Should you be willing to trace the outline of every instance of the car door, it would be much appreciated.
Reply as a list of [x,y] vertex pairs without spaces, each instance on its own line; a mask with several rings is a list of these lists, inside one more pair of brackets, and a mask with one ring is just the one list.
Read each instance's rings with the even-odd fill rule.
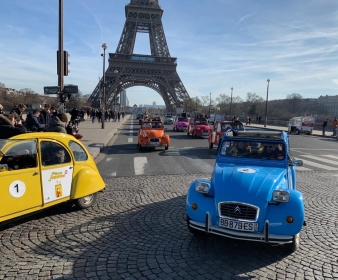
[[1,200],[0,215],[0,221],[2,221],[35,211],[40,209],[42,205],[42,196],[39,165],[38,162],[37,143],[37,139],[27,140],[7,140],[2,146],[1,151],[2,151],[0,165],[0,196]]
[[68,148],[61,143],[57,141],[49,140],[40,140],[41,160],[41,176],[43,195],[43,202],[47,204],[52,202],[70,197],[73,175],[73,170],[74,164],[70,155]]

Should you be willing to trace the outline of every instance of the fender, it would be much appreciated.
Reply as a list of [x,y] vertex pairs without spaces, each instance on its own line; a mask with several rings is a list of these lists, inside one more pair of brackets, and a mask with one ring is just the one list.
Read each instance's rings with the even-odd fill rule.
[[98,171],[90,167],[86,166],[76,173],[75,177],[73,178],[71,195],[71,199],[77,199],[97,192],[105,188],[105,184],[102,178],[98,172]]

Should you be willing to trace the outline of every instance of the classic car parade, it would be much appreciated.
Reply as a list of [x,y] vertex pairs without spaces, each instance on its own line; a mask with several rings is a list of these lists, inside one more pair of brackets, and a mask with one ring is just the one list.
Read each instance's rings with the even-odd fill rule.
[[143,148],[153,148],[164,147],[165,150],[168,150],[170,143],[170,139],[169,135],[165,133],[165,129],[163,123],[160,118],[156,118],[154,119],[144,120],[141,125],[141,127],[138,134],[138,144],[139,150],[143,150]]
[[196,118],[192,118],[190,119],[189,124],[187,128],[187,136],[192,135],[192,137],[196,138],[198,137],[209,136],[210,132],[210,127],[206,118],[202,117],[198,117]]
[[94,161],[82,143],[71,135],[61,133],[51,132],[42,133],[38,132],[18,135],[9,139],[0,139],[0,179],[1,183],[0,194],[1,199],[0,218],[0,223],[45,209],[46,208],[64,202],[69,202],[78,208],[82,209],[87,208],[93,205],[97,197],[97,193],[105,188],[105,184],[98,170]]
[[237,120],[233,121],[219,121],[219,120],[214,122],[214,126],[208,138],[209,148],[212,149],[214,145],[219,146],[219,144],[222,138],[224,133],[230,129],[232,129],[236,134],[236,131],[241,130],[243,131],[244,129],[242,122]]
[[211,179],[198,179],[192,182],[187,193],[186,206],[187,225],[191,233],[198,236],[209,234],[213,234],[234,239],[279,244],[283,244],[287,250],[294,251],[300,246],[299,234],[305,222],[304,203],[303,194],[297,189],[297,185],[295,166],[301,166],[303,162],[294,158],[290,152],[288,135],[283,131],[239,131],[234,135],[232,130],[228,130],[223,136],[214,167]]
[[173,130],[176,131],[186,131],[187,128],[189,124],[188,118],[179,116],[178,115],[175,119],[175,120],[173,124]]

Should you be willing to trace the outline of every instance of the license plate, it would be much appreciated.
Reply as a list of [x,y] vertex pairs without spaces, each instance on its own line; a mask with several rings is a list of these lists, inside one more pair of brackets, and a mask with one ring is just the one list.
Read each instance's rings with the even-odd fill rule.
[[158,146],[159,144],[159,142],[150,142],[150,145],[154,146]]
[[242,231],[251,231],[253,232],[258,231],[258,223],[245,222],[241,221],[231,220],[233,219],[220,218],[219,226],[235,230]]
[[207,132],[203,132],[202,135],[209,135],[209,133]]

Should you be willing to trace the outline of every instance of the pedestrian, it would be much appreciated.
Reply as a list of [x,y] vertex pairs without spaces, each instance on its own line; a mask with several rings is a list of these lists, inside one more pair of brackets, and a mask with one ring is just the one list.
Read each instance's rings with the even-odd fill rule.
[[96,115],[96,110],[92,109],[90,114],[91,114],[92,123],[96,122],[95,121]]
[[51,108],[50,104],[46,104],[45,103],[44,108],[41,112],[38,120],[39,120],[40,123],[45,125],[45,127],[49,127],[48,126],[51,120],[50,108]]
[[26,128],[22,125],[22,120],[16,121],[13,114],[0,114],[0,139],[7,139],[14,136],[25,133],[27,132]]
[[29,131],[36,132],[40,131],[44,131],[45,125],[40,123],[38,120],[38,119],[40,115],[40,111],[35,109],[33,112],[28,114],[25,123],[25,128]]
[[330,120],[328,119],[324,120],[324,121],[322,125],[322,136],[325,136],[325,133],[328,121]]
[[118,122],[120,122],[120,112],[117,113]]
[[261,116],[259,116],[258,118],[258,122],[260,125],[261,121]]
[[250,115],[249,117],[249,125],[251,125],[251,124],[252,119]]
[[25,111],[26,107],[23,103],[21,103],[19,104],[13,108],[10,112],[14,117],[17,122],[21,120],[21,124],[22,123],[24,122],[23,117],[23,112]]
[[4,108],[0,103],[0,114],[5,114],[5,112]]
[[336,132],[338,124],[337,118],[335,116],[332,124],[332,128],[333,134],[330,136],[336,136]]

